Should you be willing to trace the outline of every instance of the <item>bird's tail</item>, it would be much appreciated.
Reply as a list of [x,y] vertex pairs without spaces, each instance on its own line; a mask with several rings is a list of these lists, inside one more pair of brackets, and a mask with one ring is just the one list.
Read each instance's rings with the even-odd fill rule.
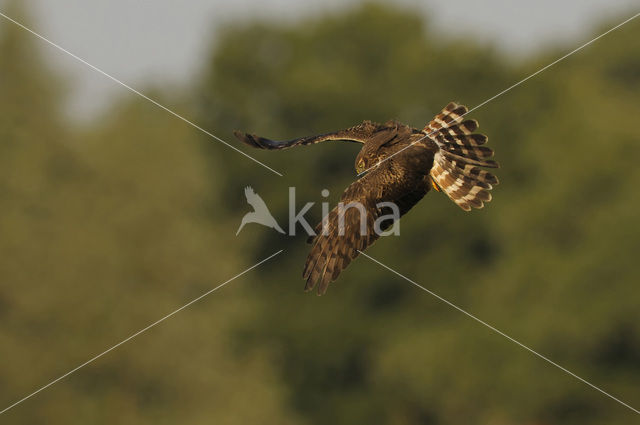
[[482,208],[485,202],[489,202],[492,198],[489,192],[498,182],[498,177],[478,167],[499,168],[498,162],[487,159],[493,157],[493,149],[483,146],[487,140],[487,136],[480,134],[472,133],[479,127],[476,120],[463,120],[463,116],[468,112],[467,107],[451,102],[422,130],[440,147],[434,157],[434,163],[430,173],[434,186],[445,193],[449,198],[465,211],[470,211],[471,207]]

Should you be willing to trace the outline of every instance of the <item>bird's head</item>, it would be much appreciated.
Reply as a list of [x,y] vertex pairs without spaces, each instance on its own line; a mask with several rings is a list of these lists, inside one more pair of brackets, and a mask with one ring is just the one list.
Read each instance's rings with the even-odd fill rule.
[[355,169],[357,174],[359,175],[369,170],[374,167],[383,159],[387,156],[379,149],[373,149],[369,148],[365,145],[356,158],[355,165]]
[[356,173],[359,174],[363,173],[366,169],[365,163],[363,158],[359,158],[361,157],[359,155],[356,159],[355,168]]
[[410,128],[394,121],[390,121],[383,124],[379,124],[372,131],[371,135],[363,146],[356,158],[355,166],[356,172],[360,175],[376,166],[399,150],[402,144],[392,143],[400,138],[405,137],[412,132]]
[[361,154],[356,157],[355,168],[355,170],[357,174],[361,174],[369,168],[367,165],[367,161],[364,155]]

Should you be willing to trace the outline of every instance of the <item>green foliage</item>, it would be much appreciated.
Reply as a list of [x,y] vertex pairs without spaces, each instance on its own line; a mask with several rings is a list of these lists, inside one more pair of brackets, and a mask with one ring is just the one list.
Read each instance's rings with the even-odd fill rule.
[[[142,100],[119,101],[108,115],[86,131],[73,130],[58,112],[62,101],[59,81],[41,62],[30,37],[13,26],[0,26],[0,343],[4,366],[0,368],[0,400],[8,404],[283,247],[286,253],[5,414],[10,423],[206,423],[565,424],[634,423],[635,414],[366,259],[357,259],[322,299],[302,292],[300,275],[307,252],[304,237],[288,238],[255,226],[233,236],[246,207],[241,188],[252,184],[280,219],[287,216],[287,186],[297,186],[298,203],[321,200],[320,189],[330,188],[332,202],[354,178],[353,162],[358,146],[335,143],[276,153],[252,151],[252,155],[286,175],[279,178]],[[640,401],[640,334],[636,261],[640,231],[637,225],[640,143],[634,117],[640,116],[640,27],[635,21],[473,113],[503,166],[493,200],[485,209],[465,214],[441,194],[432,193],[401,221],[401,238],[384,238],[371,249],[371,255],[634,406]],[[236,25],[223,31],[193,92],[180,99],[158,90],[154,95],[167,105],[182,104],[183,113],[227,140],[235,127],[280,139],[338,129],[366,119],[381,121],[396,118],[419,128],[451,99],[474,106],[563,54],[557,50],[517,65],[470,40],[436,35],[412,12],[371,3],[347,12],[285,26],[260,21]]]

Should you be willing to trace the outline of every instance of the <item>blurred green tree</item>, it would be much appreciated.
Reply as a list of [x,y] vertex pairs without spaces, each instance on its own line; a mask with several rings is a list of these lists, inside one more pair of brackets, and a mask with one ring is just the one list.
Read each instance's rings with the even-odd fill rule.
[[[214,174],[202,158],[202,143],[192,129],[142,100],[120,100],[110,113],[85,132],[72,131],[61,115],[60,81],[39,57],[31,35],[4,21],[0,27],[0,359],[0,398],[4,407],[238,273],[256,261],[231,248],[227,222],[222,215],[211,221],[209,213],[220,200]],[[287,388],[281,383],[267,353],[256,351],[245,354],[234,352],[231,332],[237,322],[252,314],[253,306],[239,291],[220,291],[220,297],[203,300],[177,317],[118,349],[43,393],[2,415],[8,423],[211,423],[302,423],[285,403]]]

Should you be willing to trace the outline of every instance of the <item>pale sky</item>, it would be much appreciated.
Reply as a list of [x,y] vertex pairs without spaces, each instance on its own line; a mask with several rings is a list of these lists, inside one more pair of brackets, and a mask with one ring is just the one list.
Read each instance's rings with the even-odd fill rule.
[[[31,8],[36,31],[92,64],[135,88],[143,89],[150,83],[165,85],[179,85],[187,83],[201,67],[202,61],[214,38],[216,29],[226,22],[258,16],[278,21],[293,21],[357,4],[359,0],[124,0],[22,0]],[[535,1],[475,0],[435,1],[397,0],[388,2],[412,6],[426,16],[437,30],[460,33],[495,43],[504,50],[522,55],[555,43],[563,44],[570,50],[593,36],[594,25],[607,18],[623,20],[640,11],[640,0],[539,0]],[[125,95],[125,90],[103,76],[37,40],[60,73],[71,82],[70,114],[88,118],[101,111],[115,95]],[[5,0],[0,0],[0,10],[4,11]],[[6,20],[0,18],[0,25],[10,25]]]

